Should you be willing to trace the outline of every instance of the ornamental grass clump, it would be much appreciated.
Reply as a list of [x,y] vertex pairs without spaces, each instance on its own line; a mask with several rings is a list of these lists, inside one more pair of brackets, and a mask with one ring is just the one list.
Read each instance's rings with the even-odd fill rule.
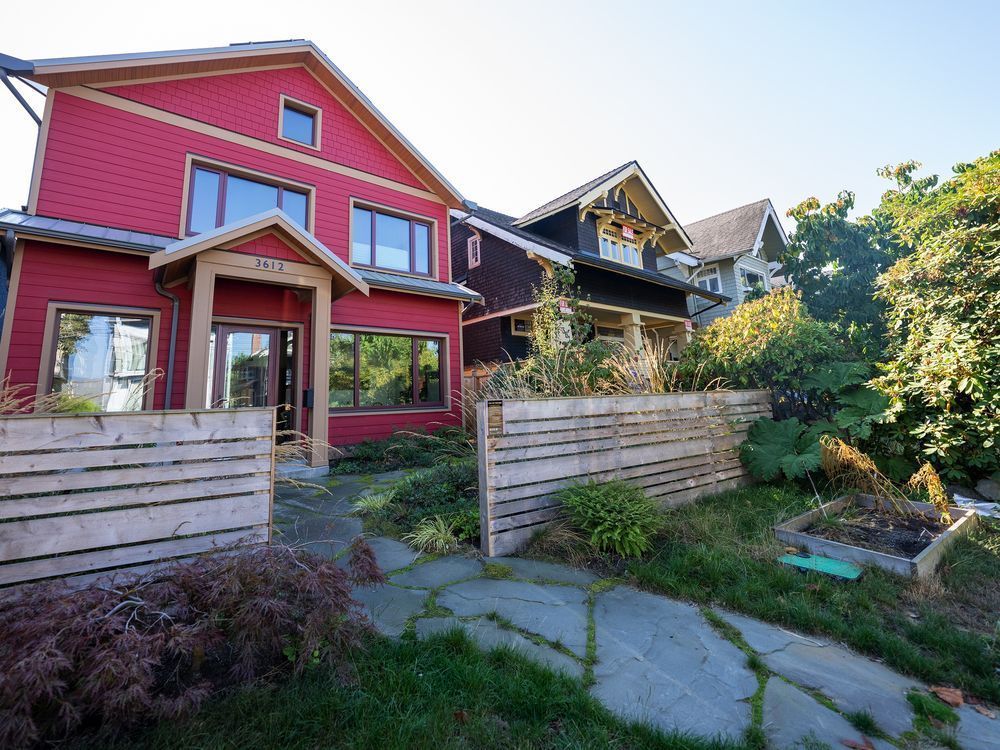
[[652,539],[661,524],[660,514],[655,503],[646,497],[641,489],[620,480],[603,483],[591,481],[584,484],[574,484],[558,492],[557,497],[565,508],[572,523],[588,536],[591,544],[600,552],[612,552],[623,557],[639,557],[652,547]]
[[361,645],[370,626],[359,603],[352,598],[352,585],[374,585],[386,581],[369,546],[359,537],[352,546],[348,571],[327,559],[278,545],[228,550],[141,576],[130,575],[75,591],[60,582],[40,584],[0,600],[0,748],[24,748],[89,732],[111,735],[138,724],[181,717],[194,711],[218,688],[304,671],[312,665],[325,664],[348,678],[347,652]]

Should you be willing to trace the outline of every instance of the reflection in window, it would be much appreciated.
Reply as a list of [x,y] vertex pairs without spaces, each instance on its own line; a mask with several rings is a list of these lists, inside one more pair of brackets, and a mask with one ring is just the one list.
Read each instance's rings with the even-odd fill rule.
[[52,377],[52,392],[65,393],[91,402],[84,408],[94,411],[129,411],[142,409],[144,395],[143,380],[148,370],[148,352],[152,318],[147,317],[108,315],[68,312],[59,312],[56,322],[56,349]]
[[411,337],[400,335],[369,333],[331,332],[330,357],[329,402],[331,407],[374,408],[441,404],[444,400],[442,377],[442,343],[440,339]]
[[362,208],[354,207],[352,217],[352,263],[390,270],[425,275],[430,275],[430,225],[425,223]]
[[355,338],[354,334],[333,332],[330,338],[329,406],[334,407],[349,407],[354,406],[355,398],[355,354],[354,350]]
[[316,118],[315,112],[307,112],[287,102],[283,105],[282,122],[282,136],[287,139],[293,140],[306,145],[315,146],[316,142],[315,122]]
[[308,211],[308,197],[306,193],[279,185],[238,176],[220,170],[197,167],[193,170],[188,223],[188,232],[192,234],[208,231],[218,227],[277,207],[281,209],[295,222],[303,228],[307,227]]
[[719,293],[721,289],[719,270],[716,264],[711,266],[706,266],[695,274],[694,279],[698,287],[707,291]]

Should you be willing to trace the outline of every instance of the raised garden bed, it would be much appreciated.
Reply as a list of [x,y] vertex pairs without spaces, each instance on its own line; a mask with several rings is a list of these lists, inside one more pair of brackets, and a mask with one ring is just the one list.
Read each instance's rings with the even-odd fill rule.
[[966,534],[974,527],[977,517],[973,510],[952,506],[950,510],[952,521],[950,526],[939,523],[934,506],[928,503],[912,502],[907,505],[912,514],[904,516],[880,509],[878,501],[872,496],[859,494],[843,497],[773,527],[777,538],[786,544],[807,550],[813,554],[865,565],[875,565],[903,576],[923,577],[932,573],[945,550],[957,539]]

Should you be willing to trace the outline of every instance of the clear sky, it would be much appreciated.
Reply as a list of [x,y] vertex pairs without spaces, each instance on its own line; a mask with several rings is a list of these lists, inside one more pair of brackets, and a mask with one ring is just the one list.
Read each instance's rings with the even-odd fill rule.
[[[217,46],[235,42],[306,37],[314,40],[466,197],[488,207],[518,215],[630,159],[638,159],[682,224],[768,196],[781,214],[808,195],[830,200],[843,188],[855,190],[862,212],[876,204],[886,184],[874,174],[878,166],[914,158],[932,172],[948,174],[951,165],[1000,147],[1000,1],[890,2],[886,0],[695,2],[505,0],[501,2],[422,0],[363,2],[230,2],[174,0],[165,3],[45,1],[7,11],[2,52],[27,58]],[[36,128],[6,91],[0,91],[0,131],[5,147],[0,179],[0,205],[18,207],[25,201]]]

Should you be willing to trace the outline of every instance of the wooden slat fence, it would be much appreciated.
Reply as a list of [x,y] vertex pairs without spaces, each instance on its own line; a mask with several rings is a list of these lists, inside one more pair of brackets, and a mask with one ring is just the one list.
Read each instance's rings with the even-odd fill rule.
[[514,552],[561,513],[553,494],[570,483],[589,480],[604,481],[619,478],[639,486],[665,506],[674,506],[741,485],[748,480],[737,451],[752,421],[771,416],[771,396],[766,390],[620,396],[484,401],[477,403],[477,422],[482,550],[490,556]]
[[141,571],[160,561],[181,558],[239,542],[254,543],[269,541],[273,490],[275,419],[274,408],[228,410],[174,411],[73,415],[25,415],[0,417],[0,587],[57,577],[73,577],[70,582],[79,586],[110,572],[125,569]]

